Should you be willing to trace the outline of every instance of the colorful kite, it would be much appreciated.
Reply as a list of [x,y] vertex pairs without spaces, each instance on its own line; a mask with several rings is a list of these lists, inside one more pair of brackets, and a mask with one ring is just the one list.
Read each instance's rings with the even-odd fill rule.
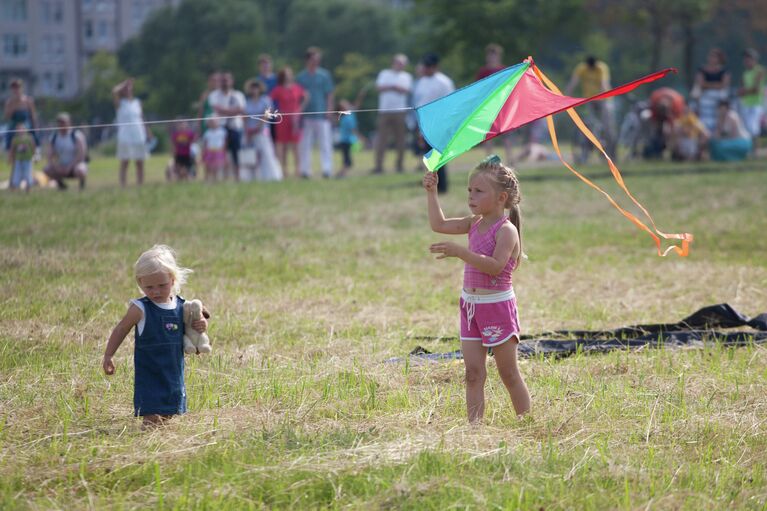
[[[584,182],[604,195],[623,214],[638,227],[651,235],[655,241],[659,255],[665,256],[672,250],[682,256],[686,256],[693,238],[690,233],[670,234],[659,231],[648,212],[631,194],[626,187],[619,171],[605,151],[599,141],[585,125],[573,108],[594,100],[604,99],[626,93],[642,85],[659,79],[676,70],[668,68],[589,98],[577,98],[564,96],[533,62],[531,57],[523,62],[505,69],[416,109],[421,132],[432,150],[424,156],[424,162],[429,171],[435,171],[456,157],[480,143],[546,116],[554,148],[563,164]],[[552,115],[565,110],[584,134],[604,155],[615,179],[619,185],[647,217],[652,225],[652,230],[634,215],[621,207],[607,193],[574,169],[562,158],[553,124]],[[671,246],[662,251],[660,238],[681,240],[681,246]]]

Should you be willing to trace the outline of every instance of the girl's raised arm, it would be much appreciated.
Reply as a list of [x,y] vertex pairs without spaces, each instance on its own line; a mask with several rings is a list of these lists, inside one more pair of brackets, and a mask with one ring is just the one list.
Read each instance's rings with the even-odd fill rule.
[[109,338],[105,351],[102,366],[105,374],[110,375],[115,373],[115,367],[112,358],[119,347],[132,328],[139,323],[143,316],[142,312],[135,304],[131,304],[126,314],[114,328]]
[[445,234],[465,234],[469,232],[473,216],[469,216],[461,218],[445,218],[444,214],[439,203],[437,193],[437,188],[438,178],[436,173],[431,172],[427,172],[422,181],[427,193],[427,201],[430,226],[434,232]]

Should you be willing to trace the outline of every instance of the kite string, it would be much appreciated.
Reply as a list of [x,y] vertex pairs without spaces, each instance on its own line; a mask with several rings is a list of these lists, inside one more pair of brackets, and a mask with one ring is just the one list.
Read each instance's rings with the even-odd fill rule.
[[[135,122],[86,124],[74,125],[69,128],[82,130],[87,129],[142,125],[156,125],[161,124],[187,122],[191,123],[205,121],[210,119],[223,120],[227,120],[239,118],[257,120],[269,124],[280,124],[285,116],[318,115],[338,114],[339,120],[342,116],[354,113],[383,112],[383,113],[398,112],[402,112],[414,110],[414,107],[403,107],[405,108],[383,109],[332,110],[327,111],[307,112],[280,112],[278,109],[273,111],[268,109],[264,114],[252,115],[212,116],[203,117],[168,119],[152,120],[143,121],[140,123]],[[37,127],[28,131],[43,132],[59,130],[59,126],[53,126],[49,127]],[[5,130],[5,133],[16,133],[21,130]]]

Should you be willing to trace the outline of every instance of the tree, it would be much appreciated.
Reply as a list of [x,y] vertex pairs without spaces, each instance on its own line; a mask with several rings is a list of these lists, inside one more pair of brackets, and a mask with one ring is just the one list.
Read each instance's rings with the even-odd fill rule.
[[286,24],[282,48],[286,55],[295,56],[302,61],[306,48],[310,46],[320,46],[323,51],[323,66],[333,69],[342,62],[346,53],[353,52],[370,57],[392,54],[405,49],[398,38],[391,9],[384,6],[357,0],[293,0],[291,14]]
[[426,38],[421,41],[423,47],[443,54],[445,65],[456,78],[469,80],[484,61],[484,49],[487,44],[493,42],[504,46],[506,63],[517,63],[528,56],[557,59],[563,52],[553,50],[560,48],[571,48],[587,33],[591,23],[581,0],[553,0],[545,2],[526,2],[522,0],[481,0],[469,2],[456,2],[452,0],[416,0],[416,14],[430,19],[430,30]]
[[120,64],[132,75],[145,76],[147,87],[146,110],[164,116],[193,113],[195,102],[204,88],[208,73],[218,69],[226,69],[234,74],[238,84],[255,73],[257,69],[256,59],[264,44],[264,30],[258,4],[244,0],[219,0],[212,2],[205,0],[186,0],[176,8],[160,9],[146,22],[138,36],[124,45],[119,51]]
[[672,2],[665,0],[630,0],[626,2],[611,2],[607,0],[590,0],[590,11],[595,12],[599,25],[607,27],[609,35],[617,41],[617,51],[628,51],[634,54],[632,58],[643,64],[642,72],[651,72],[667,65],[673,65],[679,58],[674,49],[675,39],[681,39],[681,55],[683,76],[689,89],[694,75],[693,67],[694,52],[696,44],[696,33],[694,28],[709,17],[715,0],[676,0]]

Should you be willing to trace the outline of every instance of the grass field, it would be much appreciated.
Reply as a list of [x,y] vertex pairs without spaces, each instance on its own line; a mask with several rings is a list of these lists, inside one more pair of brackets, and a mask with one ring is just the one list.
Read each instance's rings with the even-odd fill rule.
[[[461,362],[386,364],[386,358],[406,355],[417,343],[435,352],[458,349],[457,342],[438,339],[456,335],[462,266],[457,260],[434,261],[427,244],[442,238],[429,231],[419,172],[369,177],[370,154],[362,153],[357,173],[349,179],[242,184],[162,183],[163,157],[151,160],[147,186],[118,189],[115,161],[97,157],[85,192],[44,190],[0,195],[0,509],[600,509],[767,509],[767,348],[755,344],[741,349],[651,350],[520,362],[532,395],[532,414],[518,421],[494,368],[489,371],[485,424],[469,427],[465,418]],[[520,169],[528,259],[514,275],[523,327],[527,333],[560,328],[610,328],[632,323],[674,322],[705,305],[726,301],[749,316],[767,311],[767,172],[764,161],[733,165],[626,164],[626,182],[664,231],[695,233],[691,256],[657,258],[653,242],[559,164]],[[175,247],[182,264],[195,269],[182,295],[201,298],[211,310],[212,356],[187,358],[188,413],[160,429],[144,432],[132,414],[132,338],[127,339],[116,355],[117,373],[108,379],[99,368],[106,337],[138,291],[131,273],[136,257],[155,242]],[[452,191],[441,201],[447,214],[464,215],[466,169],[483,154],[475,151],[451,166]],[[583,169],[614,192],[605,167]]]

